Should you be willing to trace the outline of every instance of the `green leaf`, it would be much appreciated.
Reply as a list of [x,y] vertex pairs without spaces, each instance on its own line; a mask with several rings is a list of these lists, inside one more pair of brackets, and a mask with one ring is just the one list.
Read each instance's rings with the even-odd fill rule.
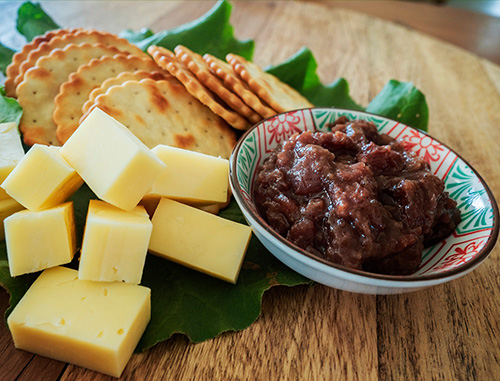
[[429,115],[428,108],[425,98],[422,92],[415,88],[413,84],[408,82],[400,82],[396,80],[390,80],[376,97],[369,104],[366,111],[393,119],[401,122],[412,127],[427,131]]
[[11,63],[12,56],[14,55],[15,51],[7,47],[0,43],[0,71],[5,74],[7,66]]
[[15,122],[19,124],[23,112],[21,107],[17,101],[17,100],[5,96],[4,86],[0,86],[0,123],[11,122]]
[[295,89],[307,98],[310,102],[319,107],[328,107],[345,108],[355,110],[363,110],[363,107],[355,103],[349,95],[349,86],[346,80],[341,78],[326,86],[322,84],[316,72],[317,67],[317,63],[312,53],[309,49],[304,47],[291,57],[281,64],[267,68],[266,71],[275,76]]
[[[151,45],[156,45],[164,47],[171,50],[177,45],[181,44],[200,54],[209,53],[223,59],[229,53],[234,53],[242,56],[248,59],[252,58],[254,47],[254,41],[250,40],[244,41],[239,41],[234,38],[233,28],[229,22],[232,6],[225,0],[218,2],[208,13],[196,20],[171,30],[163,31],[148,37],[139,42],[135,41],[139,47],[145,51]],[[128,31],[129,35],[137,36]]]
[[[142,284],[152,289],[152,301],[151,320],[137,348],[138,352],[167,339],[174,333],[185,333],[194,343],[212,338],[225,331],[244,329],[253,323],[260,314],[262,295],[266,290],[275,285],[292,286],[302,284],[312,284],[310,280],[292,271],[272,256],[254,236],[248,249],[237,284],[233,285],[149,254],[144,269]],[[0,241],[0,284],[11,293],[10,306],[7,316],[37,277],[39,273],[12,278],[9,273],[5,243]],[[74,203],[75,216],[78,242],[81,243],[89,200],[97,198],[85,184],[71,199]],[[234,199],[227,209],[222,212],[220,216],[241,222],[242,215]],[[75,259],[68,267],[77,268],[79,260]]]
[[26,292],[30,286],[38,276],[38,274],[30,274],[19,276],[14,278],[10,276],[5,241],[0,241],[0,285],[8,291],[10,295],[10,305],[5,314],[6,318],[15,306]]
[[18,10],[17,24],[16,25],[18,31],[30,42],[35,36],[41,35],[50,30],[58,29],[59,27],[52,19],[51,17],[46,14],[38,3],[24,2]]
[[144,28],[139,31],[135,32],[133,30],[129,29],[123,31],[118,35],[121,37],[126,39],[130,42],[135,44],[144,40],[145,39],[150,37],[154,35],[154,34],[151,29],[145,28]]

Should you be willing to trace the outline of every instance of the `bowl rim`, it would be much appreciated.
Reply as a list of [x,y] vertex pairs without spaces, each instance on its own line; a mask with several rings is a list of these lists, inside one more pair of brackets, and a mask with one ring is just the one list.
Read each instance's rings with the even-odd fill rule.
[[[308,107],[291,110],[277,114],[262,120],[251,127],[240,137],[232,151],[229,161],[230,167],[230,173],[229,178],[233,191],[234,196],[239,206],[256,221],[257,221],[264,230],[262,233],[268,233],[272,239],[277,240],[287,247],[301,255],[327,266],[337,270],[343,271],[352,275],[388,281],[394,281],[400,283],[440,280],[471,271],[489,256],[497,241],[499,233],[500,223],[499,209],[494,196],[489,187],[482,177],[474,167],[458,153],[442,142],[421,129],[416,128],[390,118],[369,112],[350,109],[330,107]],[[341,265],[333,263],[312,254],[289,241],[280,235],[261,217],[259,213],[254,212],[245,198],[241,196],[242,190],[236,174],[237,170],[236,160],[245,139],[256,129],[265,122],[278,116],[305,110],[333,110],[358,113],[385,119],[385,120],[402,124],[427,136],[440,144],[452,152],[470,168],[480,181],[484,187],[492,205],[493,213],[493,229],[486,245],[479,254],[464,264],[447,271],[425,275],[390,275],[380,274],[354,269]]]

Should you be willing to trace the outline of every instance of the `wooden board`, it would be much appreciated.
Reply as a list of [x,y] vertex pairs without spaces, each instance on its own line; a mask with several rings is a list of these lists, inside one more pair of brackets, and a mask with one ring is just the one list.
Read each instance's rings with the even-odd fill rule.
[[[390,296],[360,295],[336,290],[317,285],[313,287],[275,288],[264,295],[262,315],[251,327],[241,332],[223,334],[218,338],[194,345],[180,334],[144,353],[132,356],[122,379],[262,379],[417,379],[495,379],[500,373],[500,251],[498,245],[487,261],[471,274],[449,283],[409,294]],[[390,78],[412,82],[426,94],[430,112],[430,133],[457,151],[478,170],[490,186],[496,198],[500,200],[500,67],[455,47],[401,26],[359,13],[309,3],[289,2],[235,2],[232,19],[238,39],[254,38],[256,42],[255,61],[262,66],[281,62],[304,45],[313,50],[319,65],[319,75],[326,83],[343,76],[349,81],[353,98],[365,106]],[[87,3],[74,3],[64,7],[57,3],[44,4],[45,9],[64,26],[91,26],[116,32],[128,27],[150,26],[155,30],[170,28],[199,16],[212,6],[211,2],[193,3],[103,3],[99,13]],[[110,378],[87,370],[14,350],[7,331],[4,326],[1,331],[0,360],[0,379],[89,380],[105,380]],[[1,305],[6,306],[7,295],[2,291]]]

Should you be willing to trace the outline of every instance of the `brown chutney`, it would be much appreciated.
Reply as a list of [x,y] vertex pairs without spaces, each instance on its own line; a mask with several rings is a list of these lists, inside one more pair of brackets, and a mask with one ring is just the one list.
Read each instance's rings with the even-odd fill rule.
[[331,132],[305,132],[294,135],[276,149],[258,170],[254,191],[254,199],[260,213],[273,229],[288,240],[309,252],[328,261],[355,269],[385,274],[412,274],[420,266],[423,247],[435,243],[449,235],[460,221],[460,213],[455,202],[444,190],[444,182],[431,173],[429,164],[412,152],[406,151],[401,143],[385,134],[379,134],[374,123],[363,121],[349,121],[342,116],[331,127]]

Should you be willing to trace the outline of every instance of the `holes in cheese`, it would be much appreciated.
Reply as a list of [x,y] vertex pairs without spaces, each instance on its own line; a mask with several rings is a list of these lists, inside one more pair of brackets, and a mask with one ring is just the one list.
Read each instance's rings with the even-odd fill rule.
[[60,154],[60,147],[35,144],[12,171],[1,185],[9,195],[28,209],[35,211],[53,207],[65,201],[82,185],[83,181],[73,168],[64,160]]
[[228,186],[229,162],[225,159],[191,151],[164,145],[159,145],[151,150],[156,156],[166,164],[166,168],[162,170],[161,175],[157,178],[147,196],[164,197],[193,205],[206,205],[226,202],[228,198]]
[[[24,156],[24,151],[22,146],[21,139],[16,123],[0,123],[0,184],[2,184],[5,179]],[[10,198],[4,190],[0,188],[0,200],[6,199]]]
[[236,283],[244,256],[251,236],[251,227],[231,221],[178,202],[162,197],[152,219],[153,227],[149,248],[152,253],[232,283]]
[[91,200],[89,205],[79,267],[79,279],[84,279],[98,281],[122,281],[136,284],[140,284],[152,228],[152,224],[144,207],[138,206],[130,212],[122,210],[103,201]]
[[96,107],[61,148],[61,154],[80,175],[99,198],[126,211],[134,209],[164,168],[165,164],[154,155],[145,145],[122,124]]
[[[77,271],[62,267],[56,267],[44,271],[33,284],[9,316],[7,321],[16,347],[48,357],[78,365],[116,377],[120,376],[150,319],[150,288],[118,282],[107,283],[78,280]],[[108,290],[108,295],[104,296],[103,288]]]
[[35,272],[50,267],[71,262],[76,251],[74,215],[72,202],[68,202],[57,207],[40,211],[34,211],[24,210],[13,214],[4,220],[6,246],[9,266],[11,276],[17,276],[22,274]]

